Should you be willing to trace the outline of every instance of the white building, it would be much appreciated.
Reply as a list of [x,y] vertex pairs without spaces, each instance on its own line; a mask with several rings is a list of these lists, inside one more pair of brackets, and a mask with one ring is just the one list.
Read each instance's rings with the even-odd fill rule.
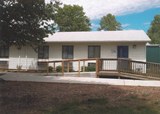
[[146,43],[150,41],[149,37],[148,37],[144,31],[140,30],[129,30],[125,31],[100,31],[92,32],[94,31],[88,32],[58,32],[52,35],[51,35],[47,38],[45,38],[46,44],[44,47],[39,48],[38,53],[37,53],[30,47],[23,47],[23,48],[19,50],[15,47],[13,47],[13,46],[9,48],[1,47],[0,50],[0,60],[1,66],[5,65],[7,68],[12,69],[18,69],[16,68],[21,65],[22,69],[37,69],[38,67],[38,61],[45,60],[53,60],[70,59],[91,58],[129,58],[133,60],[146,61]]

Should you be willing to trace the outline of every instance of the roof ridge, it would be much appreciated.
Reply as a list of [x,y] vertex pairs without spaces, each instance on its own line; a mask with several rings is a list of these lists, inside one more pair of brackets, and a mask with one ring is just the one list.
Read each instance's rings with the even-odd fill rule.
[[144,33],[144,30],[119,30],[117,31],[73,31],[59,32],[54,32],[57,33],[96,33],[100,32],[98,33],[105,32],[126,32],[127,31],[127,32],[131,31],[135,32],[133,31],[140,31],[138,32],[143,31]]

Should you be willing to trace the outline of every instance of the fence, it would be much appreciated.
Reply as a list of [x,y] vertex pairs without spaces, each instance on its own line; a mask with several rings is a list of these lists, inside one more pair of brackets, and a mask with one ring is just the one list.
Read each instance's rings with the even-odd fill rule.
[[[93,67],[96,72],[97,77],[98,75],[101,71],[105,71],[103,72],[107,73],[107,71],[114,71],[119,73],[119,74],[123,73],[127,73],[136,75],[140,75],[145,77],[148,78],[148,77],[159,78],[160,80],[160,64],[156,63],[148,62],[136,61],[129,59],[123,59],[101,58],[93,58],[91,59],[69,59],[65,60],[47,61],[39,61],[38,64],[44,64],[46,65],[42,65],[43,69],[47,71],[47,75],[49,72],[49,67],[52,66],[52,70],[55,71],[57,66],[61,66],[61,68],[60,72],[61,72],[63,76],[65,72],[77,72],[77,73],[79,76],[81,72],[86,72],[87,70],[85,69],[89,66],[87,65],[93,66]],[[8,63],[4,63],[3,61],[0,65],[0,69],[1,67],[5,68],[7,67]],[[40,68],[39,70],[41,70]]]
[[46,65],[47,75],[49,72],[49,68],[52,64],[53,70],[53,72],[57,70],[57,69],[55,68],[60,67],[60,71],[62,74],[63,76],[65,72],[77,72],[79,76],[80,74],[80,72],[85,72],[88,70],[86,69],[88,65],[92,63],[92,64],[96,64],[92,67],[94,68],[93,72],[95,69],[97,76],[98,74],[97,75],[98,71],[98,66],[97,68],[98,64],[98,59],[92,58],[94,59],[73,59],[75,60],[71,59],[60,60],[52,61],[41,61],[40,63],[48,64]]

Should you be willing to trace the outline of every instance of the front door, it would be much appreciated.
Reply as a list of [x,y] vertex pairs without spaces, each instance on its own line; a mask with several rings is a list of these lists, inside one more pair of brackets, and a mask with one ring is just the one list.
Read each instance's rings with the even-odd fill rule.
[[[128,58],[128,46],[118,46],[117,49],[117,58]],[[128,70],[129,66],[129,61],[124,59],[119,59],[118,62],[117,69],[120,71],[129,71],[129,68]]]

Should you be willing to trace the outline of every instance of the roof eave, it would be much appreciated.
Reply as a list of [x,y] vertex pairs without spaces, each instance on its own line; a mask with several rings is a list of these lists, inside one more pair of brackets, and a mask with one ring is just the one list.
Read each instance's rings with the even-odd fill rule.
[[79,43],[91,43],[94,42],[92,43],[97,42],[102,43],[106,42],[104,43],[117,42],[150,42],[150,40],[145,40],[147,41],[142,40],[144,41],[46,41],[44,42],[51,43],[66,43],[70,42],[71,43],[76,43],[74,42]]

